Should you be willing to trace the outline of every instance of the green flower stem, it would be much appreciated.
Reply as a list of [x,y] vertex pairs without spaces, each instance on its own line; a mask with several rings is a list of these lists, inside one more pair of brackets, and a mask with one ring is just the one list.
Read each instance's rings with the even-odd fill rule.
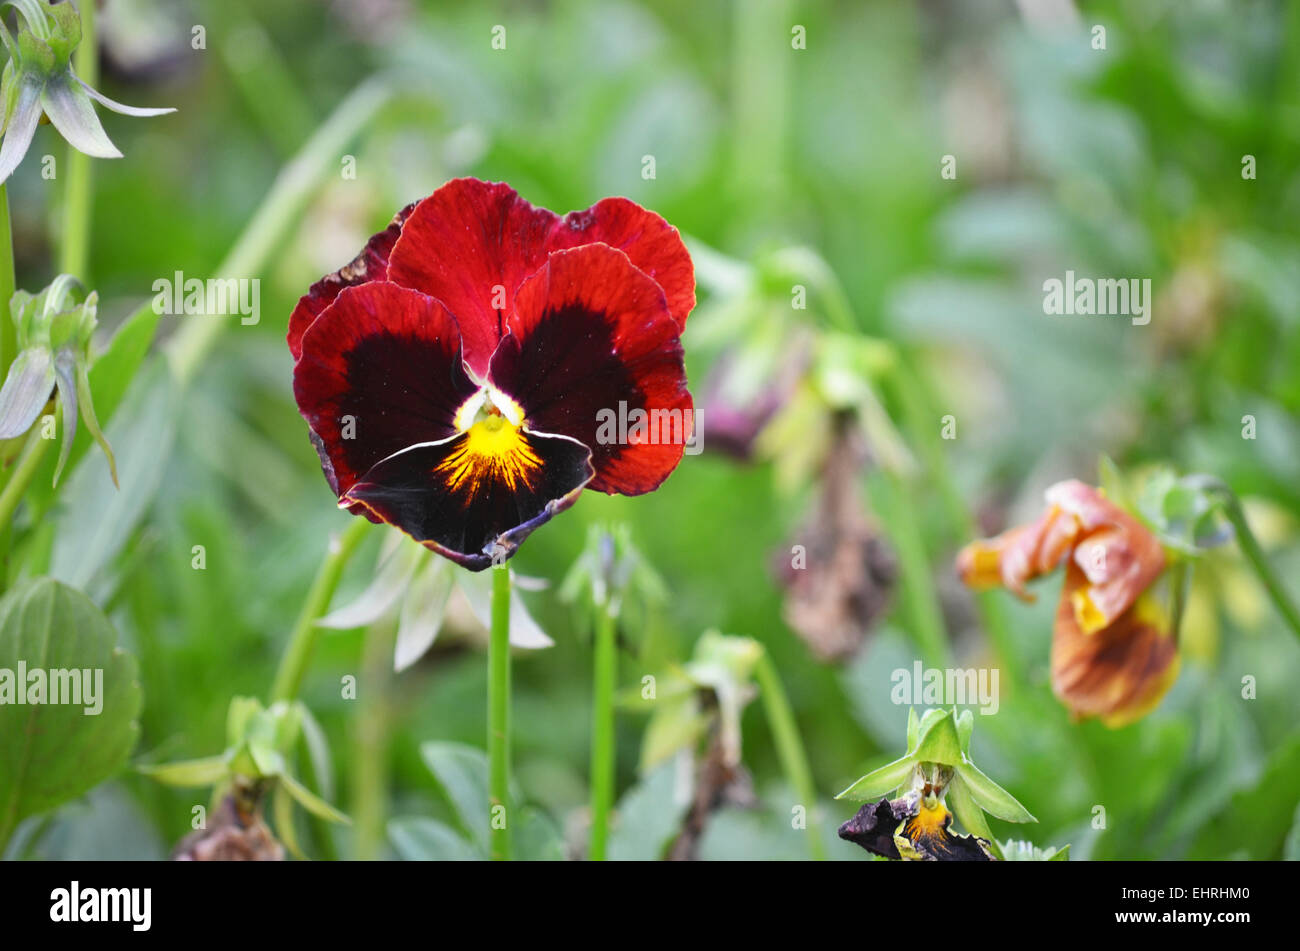
[[361,671],[365,683],[358,700],[359,708],[354,722],[352,771],[353,788],[352,811],[355,850],[353,858],[368,861],[381,858],[386,843],[387,791],[389,784],[389,756],[392,732],[392,704],[393,656],[397,626],[390,620],[379,620],[367,630],[364,638]]
[[612,804],[615,775],[615,758],[614,694],[617,677],[616,628],[607,604],[598,608],[594,644],[594,678],[591,754],[591,825],[589,860],[604,861],[606,857],[609,816]]
[[11,318],[9,309],[10,301],[16,289],[16,278],[13,251],[12,229],[6,184],[0,184],[0,379],[7,377],[9,367],[17,353],[16,328]]
[[817,795],[809,764],[791,707],[770,654],[764,649],[755,668],[755,676],[781,763],[787,778],[806,810],[806,831],[809,837],[809,853],[814,860],[823,861],[826,857],[817,816]]
[[[391,95],[390,87],[382,79],[369,79],[350,93],[281,172],[251,221],[217,269],[217,278],[254,278],[285,238],[290,228],[325,178],[336,171],[338,158],[348,144],[375,116]],[[194,317],[186,320],[170,342],[168,352],[176,379],[183,386],[187,385],[201,366],[220,334],[236,319],[228,317]]]
[[1240,501],[1230,487],[1218,479],[1204,479],[1202,484],[1221,499],[1224,513],[1234,528],[1238,545],[1269,595],[1274,605],[1296,637],[1300,639],[1300,614],[1286,589],[1282,585],[1267,557],[1251,529]]
[[41,438],[41,427],[39,419],[29,432],[25,443],[8,481],[0,493],[0,526],[8,531],[15,511],[26,489],[40,467],[48,446],[55,441]]
[[[488,722],[490,857],[495,861],[509,860],[511,856],[510,841],[509,787],[510,727],[510,645],[509,641],[511,585],[509,568],[505,564],[492,567],[493,581],[491,608],[491,626],[488,653]],[[506,810],[503,817],[498,815],[498,806]]]
[[[92,213],[92,166],[90,157],[68,145],[63,173],[65,182],[59,262],[59,271],[77,277],[87,287],[91,286],[88,270]],[[89,86],[98,88],[98,62],[94,3],[78,3],[81,21],[82,39],[74,54],[76,74]]]
[[272,703],[282,700],[290,701],[296,698],[318,636],[317,621],[326,611],[340,580],[344,568],[361,543],[372,523],[361,517],[354,517],[349,525],[337,539],[332,541],[303,604],[283,654],[274,680],[270,699]]

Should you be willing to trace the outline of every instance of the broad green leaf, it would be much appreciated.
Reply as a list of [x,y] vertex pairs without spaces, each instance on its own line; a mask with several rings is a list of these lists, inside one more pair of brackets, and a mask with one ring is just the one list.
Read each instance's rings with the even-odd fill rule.
[[[0,601],[0,707],[0,830],[6,830],[28,815],[44,812],[85,792],[121,769],[136,742],[141,698],[134,658],[116,645],[117,634],[99,609],[81,593],[47,577],[22,583]],[[42,699],[69,699],[77,702],[17,704],[20,689],[24,699],[35,699],[33,673],[38,670],[56,676],[45,687]],[[19,670],[26,670],[26,683],[18,683]],[[81,692],[90,671],[89,695]],[[80,672],[74,690],[72,672]]]
[[229,774],[229,763],[225,755],[215,756],[164,764],[138,766],[137,771],[163,784],[178,787],[203,787],[215,785]]
[[877,799],[902,785],[908,779],[917,763],[915,755],[909,754],[879,768],[864,776],[838,794],[835,798],[862,801]]
[[520,860],[527,861],[562,861],[566,858],[563,835],[555,823],[546,813],[532,806],[521,807],[515,824],[514,845],[514,856]]
[[387,826],[389,838],[400,858],[410,861],[469,861],[484,860],[486,855],[448,826],[435,820],[421,817],[402,817],[391,820]]
[[972,762],[958,762],[956,766],[957,775],[969,786],[971,794],[977,804],[987,812],[1005,821],[1018,822],[1034,822],[1038,821],[1013,796],[984,774]]
[[486,754],[482,751],[465,745],[447,742],[425,742],[421,747],[422,758],[442,788],[464,830],[485,854],[490,850],[490,800],[488,786],[488,764]]
[[657,861],[663,857],[670,843],[680,831],[682,818],[689,804],[689,797],[677,795],[677,763],[670,761],[661,764],[628,790],[617,803],[613,814],[608,851],[609,860]]

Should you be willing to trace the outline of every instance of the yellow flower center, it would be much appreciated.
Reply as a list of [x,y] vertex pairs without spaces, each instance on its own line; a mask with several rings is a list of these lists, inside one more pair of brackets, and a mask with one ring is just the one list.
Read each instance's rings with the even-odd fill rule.
[[485,482],[503,484],[513,491],[521,482],[527,484],[532,476],[542,465],[542,461],[527,441],[520,428],[502,416],[493,413],[475,423],[466,430],[467,437],[459,448],[438,465],[435,472],[445,477],[449,487],[455,491],[468,482],[472,490],[477,491]]

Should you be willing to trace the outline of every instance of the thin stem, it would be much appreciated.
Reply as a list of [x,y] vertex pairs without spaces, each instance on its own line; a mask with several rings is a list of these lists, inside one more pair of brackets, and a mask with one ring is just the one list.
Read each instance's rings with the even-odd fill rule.
[[340,580],[344,568],[359,546],[371,524],[366,518],[356,517],[338,539],[332,539],[327,553],[308,592],[280,661],[271,692],[271,702],[296,699],[318,636],[317,621],[326,611]]
[[770,727],[776,743],[778,755],[788,780],[805,808],[806,830],[809,836],[809,853],[814,860],[821,861],[826,858],[817,815],[817,800],[816,789],[806,754],[791,707],[770,654],[764,649],[755,668],[755,675]]
[[0,379],[7,377],[9,367],[17,354],[16,329],[10,313],[10,301],[16,289],[16,278],[13,251],[13,240],[7,189],[7,184],[0,184]]
[[[388,84],[377,78],[362,83],[344,100],[281,172],[256,213],[217,270],[217,277],[253,279],[276,250],[300,212],[332,168],[337,168],[338,157],[347,144],[376,114],[391,94]],[[169,342],[169,355],[176,379],[184,386],[190,382],[220,334],[232,322],[229,318],[203,317],[190,319]]]
[[1239,547],[1251,565],[1277,609],[1293,633],[1300,639],[1300,614],[1290,596],[1279,580],[1266,555],[1248,524],[1244,510],[1238,498],[1227,485],[1217,479],[1211,487],[1222,498],[1224,514],[1233,525]]
[[354,726],[353,781],[353,828],[355,847],[354,859],[365,861],[380,859],[384,848],[390,766],[389,761],[392,721],[391,694],[396,626],[392,620],[380,620],[370,626],[365,635],[362,658],[364,690],[360,692],[359,707]]
[[491,626],[488,653],[488,721],[490,858],[495,861],[509,860],[511,856],[510,843],[509,789],[510,725],[510,569],[503,564],[494,566],[491,612]]
[[[59,272],[73,275],[82,280],[84,286],[91,286],[88,270],[92,213],[92,166],[90,157],[69,145],[65,162],[64,178],[65,184],[59,264]],[[82,39],[74,54],[76,74],[91,87],[98,86],[98,63],[94,3],[82,3],[78,5],[81,17]]]
[[39,420],[29,432],[21,453],[9,480],[0,493],[0,525],[6,529],[10,526],[13,515],[24,493],[40,466],[48,443],[53,441],[41,438],[41,426]]
[[615,775],[615,758],[614,694],[617,678],[617,663],[615,622],[607,603],[598,607],[594,640],[593,675],[594,682],[591,757],[591,827],[589,860],[604,861],[606,857],[609,816],[612,804]]

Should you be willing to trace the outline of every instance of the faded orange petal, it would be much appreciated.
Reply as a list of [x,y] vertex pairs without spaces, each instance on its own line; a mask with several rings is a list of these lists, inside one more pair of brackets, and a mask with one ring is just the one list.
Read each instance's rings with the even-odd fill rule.
[[1056,568],[1069,549],[1077,531],[1077,524],[1073,517],[1053,506],[1032,524],[1011,529],[992,539],[970,543],[958,553],[957,570],[964,583],[976,589],[1003,586],[1029,602],[1034,597],[1024,588],[1027,582]]
[[1072,562],[1067,568],[1066,583],[1056,617],[1051,656],[1051,675],[1054,694],[1078,717],[1100,716],[1109,727],[1121,726],[1140,718],[1154,708],[1175,680],[1178,672],[1177,648],[1168,621],[1155,598],[1150,595],[1140,598],[1111,624],[1087,634],[1078,622],[1074,597],[1086,588],[1089,580],[1082,569]]
[[1046,494],[1051,506],[1069,513],[1077,522],[1079,531],[1072,555],[1074,564],[1082,571],[1087,581],[1069,596],[1076,621],[1084,633],[1092,633],[1112,623],[1134,604],[1162,573],[1166,565],[1163,549],[1157,538],[1137,519],[1108,499],[1101,491],[1075,480],[1053,485]]

